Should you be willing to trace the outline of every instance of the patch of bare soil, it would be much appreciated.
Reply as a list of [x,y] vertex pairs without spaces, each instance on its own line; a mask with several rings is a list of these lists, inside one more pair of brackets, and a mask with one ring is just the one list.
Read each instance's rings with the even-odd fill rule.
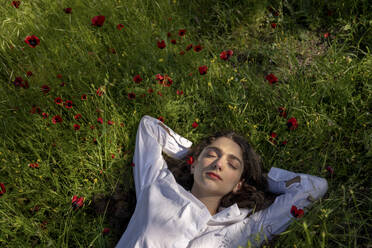
[[109,223],[109,226],[114,235],[118,237],[118,241],[121,236],[125,231],[132,215],[134,212],[136,204],[136,196],[135,192],[132,188],[127,192],[125,191],[123,186],[117,186],[115,192],[111,195],[98,194],[93,196],[92,204],[96,215],[104,215],[105,220]]

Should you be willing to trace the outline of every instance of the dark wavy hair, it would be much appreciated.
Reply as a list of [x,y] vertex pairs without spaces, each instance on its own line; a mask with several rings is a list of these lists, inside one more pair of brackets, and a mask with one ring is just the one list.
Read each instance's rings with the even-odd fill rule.
[[170,157],[163,153],[165,161],[167,162],[168,168],[173,174],[178,184],[191,191],[194,181],[194,177],[190,170],[190,165],[188,162],[191,156],[195,160],[197,159],[204,148],[220,137],[226,137],[237,143],[241,148],[243,152],[243,157],[244,169],[242,174],[240,180],[245,179],[245,180],[240,190],[235,193],[232,191],[224,196],[219,205],[226,208],[236,203],[239,208],[246,208],[253,209],[251,214],[266,208],[272,204],[277,195],[268,191],[268,185],[266,176],[263,174],[263,170],[261,157],[257,154],[247,140],[243,136],[232,130],[221,130],[212,135],[202,139],[196,146],[192,146],[184,157],[180,159]]

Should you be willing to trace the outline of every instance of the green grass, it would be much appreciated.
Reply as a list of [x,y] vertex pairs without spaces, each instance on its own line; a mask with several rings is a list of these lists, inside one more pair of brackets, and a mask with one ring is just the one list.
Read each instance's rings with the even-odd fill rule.
[[[230,127],[247,136],[264,160],[264,167],[268,171],[272,166],[327,178],[329,185],[328,193],[302,218],[296,221],[272,243],[272,247],[371,247],[371,158],[372,154],[371,101],[372,58],[369,46],[372,42],[372,12],[367,0],[345,1],[341,4],[322,1],[175,1],[40,1],[22,1],[19,8],[14,8],[9,0],[0,6],[1,25],[0,60],[0,182],[4,183],[6,191],[0,198],[0,247],[114,247],[123,232],[123,226],[115,227],[108,214],[96,214],[97,208],[92,199],[96,195],[124,195],[134,191],[131,163],[139,120],[145,114],[158,118],[162,115],[165,124],[194,143],[214,130]],[[169,88],[156,83],[155,74],[168,74],[174,82]],[[85,196],[85,205],[76,211],[71,208],[72,195]],[[102,27],[91,26],[91,18],[101,14],[107,18]],[[23,41],[30,35],[36,35],[41,43],[33,49]],[[298,129],[289,131],[285,123],[291,116],[298,120]],[[29,88],[15,87],[13,82],[17,76],[29,82]],[[69,109],[54,102],[58,96],[75,104]],[[220,52],[233,49],[234,55],[227,61],[219,59]],[[188,44],[201,44],[203,48],[200,52],[184,50]],[[271,85],[264,77],[272,72],[279,81]],[[271,132],[277,133],[277,146],[269,142]],[[206,64],[208,70],[205,75],[199,75],[198,67]],[[53,124],[51,118],[59,114],[63,119],[62,123]],[[278,107],[286,107],[287,118],[279,116]],[[41,85],[48,85],[51,89],[46,95],[41,92]],[[160,50],[156,43],[163,39],[167,46]],[[132,78],[138,74],[144,79],[136,84]],[[101,87],[105,87],[105,93],[100,96],[95,93]],[[108,235],[101,234],[104,227],[112,228]],[[31,114],[32,106],[40,108],[40,113]],[[327,165],[335,169],[332,177],[326,169]],[[178,36],[179,29],[186,29],[186,36]],[[39,169],[28,167],[30,163],[39,163]],[[136,93],[136,99],[128,99],[128,93]],[[65,13],[62,9],[72,7],[72,14]],[[83,116],[80,120],[73,119],[78,112]],[[116,28],[118,23],[125,25],[121,31]],[[75,131],[73,124],[80,124],[80,129]],[[286,146],[279,146],[284,139],[288,142]],[[83,94],[87,94],[87,100],[80,100]],[[177,44],[171,44],[170,39],[177,39]],[[34,75],[27,77],[26,71],[31,71]],[[50,114],[44,120],[42,112]],[[271,23],[277,23],[276,29],[271,27]],[[191,127],[195,120],[199,127]],[[103,124],[96,122],[102,116]],[[36,211],[30,211],[36,206],[40,208]]]

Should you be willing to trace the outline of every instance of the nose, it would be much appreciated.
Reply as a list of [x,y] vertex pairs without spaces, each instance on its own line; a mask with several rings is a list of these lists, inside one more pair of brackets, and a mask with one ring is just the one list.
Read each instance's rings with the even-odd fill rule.
[[[224,163],[222,157],[220,159],[219,157],[215,163],[215,168],[218,168],[220,170],[222,167]],[[228,161],[224,162],[227,163],[227,162]]]

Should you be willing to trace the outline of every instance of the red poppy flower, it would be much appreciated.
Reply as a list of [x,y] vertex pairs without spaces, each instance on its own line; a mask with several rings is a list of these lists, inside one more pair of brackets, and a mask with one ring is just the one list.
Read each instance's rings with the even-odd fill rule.
[[39,164],[35,163],[31,163],[27,165],[30,167],[33,168],[39,168]]
[[187,162],[190,166],[191,165],[194,163],[194,158],[192,156],[188,156],[188,158]]
[[94,130],[95,128],[94,124],[93,126],[92,124],[90,127],[91,130]]
[[134,99],[136,97],[135,93],[131,92],[133,93],[128,93],[128,98],[130,99]]
[[186,30],[184,29],[180,29],[178,33],[179,36],[184,36],[186,32]]
[[156,93],[160,96],[162,96],[162,95],[161,91],[159,91]]
[[27,36],[24,41],[31,47],[34,48],[41,43],[40,42],[40,41],[38,37],[34,35],[30,36]]
[[274,30],[276,28],[277,24],[275,23],[271,23],[271,26]]
[[[164,76],[163,85],[165,87],[169,87],[173,84],[173,80],[167,75]],[[164,84],[166,78],[167,81],[168,82]]]
[[28,81],[26,80],[25,79],[25,84],[21,83],[20,84],[19,86],[25,89],[28,89],[29,87]]
[[50,87],[47,85],[43,85],[42,84],[41,89],[44,94],[46,94],[50,91]]
[[43,221],[40,225],[40,226],[44,231],[46,229],[46,225],[49,223],[47,221]]
[[200,75],[205,75],[207,73],[208,67],[206,66],[201,66],[200,65],[199,70]]
[[115,155],[113,154],[111,154],[112,159],[116,158],[115,157]]
[[181,52],[178,54],[183,55],[185,54],[185,51],[179,51]]
[[167,34],[167,37],[171,37],[171,33],[169,31]]
[[164,117],[162,116],[158,116],[160,117],[156,118],[162,122],[164,122]]
[[77,120],[83,116],[79,113],[80,114],[77,114],[73,117]]
[[143,80],[140,75],[136,75],[133,79],[133,80],[135,83],[139,83]]
[[113,121],[109,120],[108,121],[108,125],[113,125],[115,123]]
[[84,202],[84,197],[79,197],[75,195],[74,195],[72,199],[72,207],[75,211],[76,210],[81,207],[83,206]]
[[264,78],[269,81],[270,85],[271,84],[278,82],[278,78],[273,74],[271,73],[269,74]]
[[153,93],[155,91],[151,88],[149,88],[148,91],[149,93]]
[[96,26],[100,27],[104,24],[105,18],[105,16],[103,16],[99,15],[101,16],[96,16],[91,19],[92,24],[90,24]]
[[286,109],[283,107],[279,107],[278,112],[279,110],[279,116],[286,118],[287,116]]
[[324,34],[324,38],[328,38],[330,34],[328,32]]
[[171,42],[172,44],[176,44],[176,40],[174,39],[172,39]]
[[32,105],[32,110],[31,108],[30,113],[35,114],[37,112],[39,115],[41,113],[41,109],[38,107],[34,105],[33,107]]
[[53,117],[52,120],[53,124],[60,123],[63,121],[61,117],[58,115],[57,115]]
[[274,140],[277,136],[278,135],[274,132],[271,132],[270,136],[271,136],[269,139],[270,142],[276,145],[277,144],[276,140]]
[[115,27],[119,30],[120,30],[124,28],[124,25],[123,24],[119,24]]
[[161,81],[165,80],[164,79],[164,77],[160,74],[156,74],[155,79]]
[[104,94],[104,89],[102,88],[98,88],[96,92],[96,93],[98,96],[102,96],[103,92]]
[[192,125],[193,128],[195,128],[199,125],[194,121]]
[[116,50],[114,48],[110,48],[109,52],[113,53],[111,54],[116,54]]
[[166,47],[166,45],[163,39],[160,43],[158,40],[157,44],[158,48],[162,49]]
[[285,146],[287,144],[287,140],[285,140],[280,144],[283,146]]
[[326,169],[332,177],[333,173],[334,175],[334,170],[331,166],[327,166]]
[[54,98],[56,99],[54,100],[56,104],[60,104],[64,101],[59,97],[56,97],[58,98]]
[[21,85],[23,81],[22,77],[16,77],[14,81],[13,82],[13,83],[16,87]]
[[177,91],[177,95],[182,95],[183,94],[183,90],[179,91],[178,89]]
[[297,207],[293,205],[292,206],[290,211],[293,216],[297,218],[301,218],[304,214],[304,210],[302,209],[297,209]]
[[266,8],[275,16],[278,16],[279,14],[279,12],[275,10],[271,7]]
[[34,74],[30,71],[27,71],[27,76],[29,77],[33,75]]
[[65,8],[64,11],[65,13],[70,14],[72,12],[72,8]]
[[196,46],[195,45],[194,50],[195,52],[199,52],[203,49],[202,48],[200,44]]
[[11,5],[16,8],[19,8],[19,5],[22,3],[19,1],[12,1]]
[[193,46],[194,45],[190,44],[186,47],[186,51],[189,51]]
[[101,124],[103,124],[103,120],[102,117],[100,117],[96,120]]
[[110,231],[110,228],[104,228],[102,232],[103,235],[107,235]]
[[220,58],[223,60],[227,60],[233,55],[233,51],[231,50],[226,50],[228,51],[224,51],[220,53]]
[[30,212],[32,213],[36,212],[40,210],[40,206],[38,205],[33,206],[35,207],[30,208]]
[[80,125],[76,124],[73,125],[74,129],[75,130],[79,130],[80,129]]
[[42,113],[43,119],[46,119],[49,115],[50,114],[44,112]]
[[57,78],[61,79],[62,78],[62,74],[58,73],[60,74],[57,74]]
[[81,100],[86,100],[87,99],[87,95],[85,94],[84,93],[81,97]]
[[72,101],[68,100],[66,100],[65,103],[65,107],[71,109],[73,105]]
[[6,193],[6,189],[4,184],[0,182],[0,189],[1,187],[0,196],[1,196]]
[[296,118],[292,117],[287,121],[287,123],[288,129],[293,130],[298,128],[298,124]]

